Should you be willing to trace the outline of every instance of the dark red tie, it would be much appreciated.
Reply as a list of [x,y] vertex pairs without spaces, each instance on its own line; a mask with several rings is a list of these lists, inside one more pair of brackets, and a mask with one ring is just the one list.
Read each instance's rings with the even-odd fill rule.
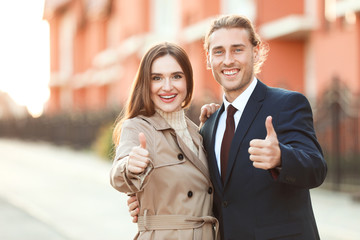
[[237,109],[230,104],[227,108],[226,128],[224,134],[221,146],[220,158],[221,164],[221,175],[223,183],[225,182],[226,171],[231,143],[234,135],[235,130],[234,115],[237,110]]

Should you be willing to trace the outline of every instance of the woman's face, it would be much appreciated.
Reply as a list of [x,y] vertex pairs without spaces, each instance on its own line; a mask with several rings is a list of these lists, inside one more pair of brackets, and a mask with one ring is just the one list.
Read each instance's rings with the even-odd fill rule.
[[186,78],[182,69],[178,62],[170,55],[166,55],[158,58],[153,62],[151,69],[151,98],[155,105],[155,107],[165,112],[172,112],[181,110],[181,106],[185,99],[187,94]]

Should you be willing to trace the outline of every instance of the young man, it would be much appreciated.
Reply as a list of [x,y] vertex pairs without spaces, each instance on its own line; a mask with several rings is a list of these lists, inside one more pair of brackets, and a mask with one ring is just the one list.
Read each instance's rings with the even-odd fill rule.
[[[209,169],[214,189],[214,215],[220,221],[221,240],[253,239],[319,239],[319,236],[311,204],[309,189],[320,186],[325,179],[327,168],[320,146],[316,138],[313,126],[312,111],[308,101],[302,94],[281,89],[268,87],[255,77],[265,59],[266,51],[251,22],[243,16],[229,15],[214,20],[205,38],[205,48],[207,55],[207,65],[212,70],[214,78],[222,87],[224,92],[223,103],[220,109],[210,116],[201,129],[208,158]],[[201,117],[204,122],[207,114],[212,112],[209,107],[203,107]],[[128,208],[133,209],[137,203],[131,203]]]
[[[271,88],[259,81],[255,76],[264,60],[265,53],[261,42],[249,20],[241,16],[232,15],[221,17],[215,20],[205,38],[205,49],[207,53],[207,64],[212,70],[214,78],[222,87],[224,92],[223,103],[220,109],[207,120],[201,130],[204,140],[204,146],[208,154],[208,160],[211,177],[215,189],[214,202],[214,214],[219,220],[222,239],[320,239],[311,205],[309,189],[321,185],[326,176],[327,168],[321,149],[314,132],[311,108],[307,100],[302,94],[281,89]],[[227,165],[223,165],[222,143],[229,124],[227,117],[227,108],[230,104],[235,107],[234,122],[236,131],[228,149]]]

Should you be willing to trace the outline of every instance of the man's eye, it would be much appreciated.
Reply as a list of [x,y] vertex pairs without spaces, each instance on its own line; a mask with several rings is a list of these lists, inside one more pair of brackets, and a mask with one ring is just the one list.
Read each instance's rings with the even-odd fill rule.
[[216,55],[218,55],[222,54],[223,51],[221,50],[218,50],[214,51],[215,56]]
[[235,49],[235,52],[242,52],[243,50],[239,48]]

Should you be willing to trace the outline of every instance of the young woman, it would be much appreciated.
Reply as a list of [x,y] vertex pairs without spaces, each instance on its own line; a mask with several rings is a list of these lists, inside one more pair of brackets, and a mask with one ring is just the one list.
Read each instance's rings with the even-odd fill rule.
[[218,221],[212,216],[213,194],[213,188],[210,178],[205,154],[202,145],[202,139],[198,131],[198,127],[185,116],[184,110],[191,102],[193,87],[193,77],[191,64],[185,51],[177,45],[170,43],[161,43],[149,49],[141,61],[125,110],[125,114],[116,125],[113,134],[116,150],[116,155],[111,172],[111,184],[116,190],[129,194],[135,194],[139,202],[138,233],[135,239],[198,239],[205,240],[218,239]]

